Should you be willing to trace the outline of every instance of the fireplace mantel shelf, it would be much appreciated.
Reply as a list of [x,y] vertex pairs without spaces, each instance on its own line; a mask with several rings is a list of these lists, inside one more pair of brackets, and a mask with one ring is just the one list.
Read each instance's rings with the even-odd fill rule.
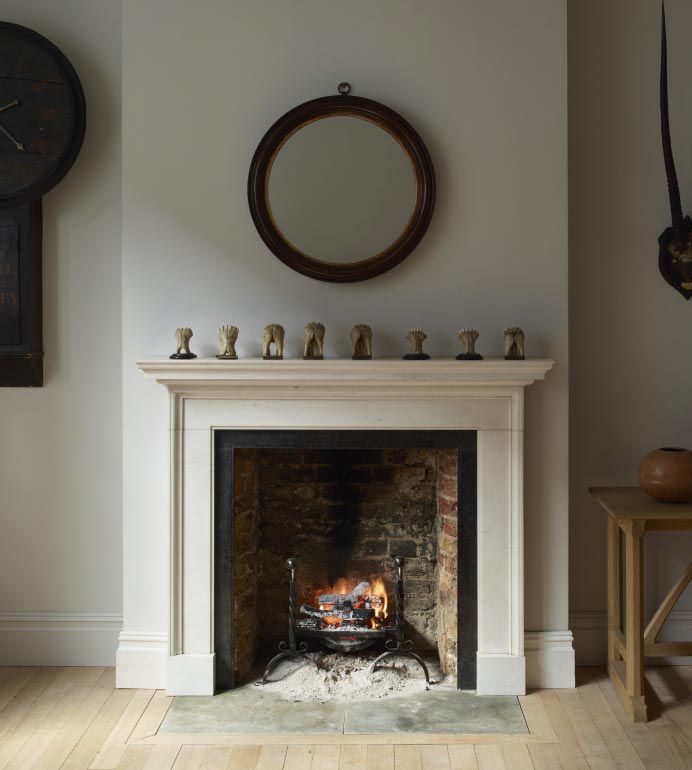
[[448,387],[477,386],[521,387],[543,379],[555,362],[548,359],[530,359],[519,361],[491,358],[478,361],[459,361],[452,359],[417,361],[405,361],[401,359],[378,359],[367,361],[356,361],[349,359],[327,359],[319,361],[297,359],[269,360],[257,359],[221,360],[214,358],[199,358],[188,360],[172,360],[168,358],[154,358],[136,361],[136,365],[149,376],[173,389],[204,386],[221,387],[235,383],[252,382],[267,385],[273,382],[284,385],[315,384],[356,384],[360,387],[410,385],[437,384]]

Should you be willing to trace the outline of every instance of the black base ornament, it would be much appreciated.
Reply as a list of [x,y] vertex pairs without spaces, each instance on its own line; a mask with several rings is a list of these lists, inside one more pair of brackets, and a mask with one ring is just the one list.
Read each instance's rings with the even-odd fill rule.
[[181,360],[185,360],[194,359],[198,356],[193,353],[174,353],[169,356],[170,359]]
[[456,360],[462,360],[466,361],[477,360],[483,360],[483,355],[476,353],[461,353],[456,356]]
[[403,359],[406,360],[430,360],[431,356],[425,353],[413,354],[415,353],[404,354]]

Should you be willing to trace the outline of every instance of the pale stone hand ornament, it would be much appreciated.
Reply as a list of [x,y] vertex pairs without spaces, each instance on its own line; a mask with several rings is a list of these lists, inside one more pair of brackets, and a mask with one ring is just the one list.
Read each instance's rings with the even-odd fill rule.
[[230,360],[234,360],[238,358],[235,348],[235,344],[237,340],[239,332],[238,327],[231,325],[225,325],[220,327],[218,331],[219,347],[219,352],[216,357],[219,359]]
[[304,350],[303,359],[315,359],[320,360],[324,357],[323,352],[325,328],[322,323],[313,321],[308,323],[305,327],[304,332]]
[[191,328],[187,327],[182,327],[177,329],[175,334],[176,340],[176,352],[169,357],[172,359],[191,359],[196,358],[196,354],[190,352],[189,345],[190,340],[193,335]]
[[504,330],[504,356],[506,360],[525,360],[524,345],[524,334],[521,328],[517,327],[511,327]]
[[[262,348],[264,359],[283,359],[284,342],[285,332],[283,326],[274,323],[265,326],[263,333]],[[275,344],[276,353],[272,356],[271,351],[271,344]]]
[[368,325],[362,324],[357,324],[352,327],[350,335],[352,348],[352,359],[357,360],[368,360],[372,358],[372,330]]
[[482,360],[483,356],[479,354],[475,351],[475,345],[479,335],[478,331],[476,329],[468,328],[463,328],[457,333],[463,349],[462,353],[457,355],[457,360]]
[[404,339],[408,339],[410,352],[404,356],[404,359],[409,360],[426,360],[431,359],[429,355],[423,352],[423,343],[427,336],[421,328],[411,328]]

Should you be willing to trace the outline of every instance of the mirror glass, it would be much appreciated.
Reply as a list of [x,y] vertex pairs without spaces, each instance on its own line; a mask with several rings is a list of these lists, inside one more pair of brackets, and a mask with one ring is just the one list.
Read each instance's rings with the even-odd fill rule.
[[353,263],[373,257],[396,241],[408,223],[416,203],[416,179],[411,161],[399,143],[385,130],[365,119],[343,115],[325,117],[307,124],[291,135],[278,151],[270,171],[267,196],[273,222],[286,240],[296,249],[309,257],[333,264]]

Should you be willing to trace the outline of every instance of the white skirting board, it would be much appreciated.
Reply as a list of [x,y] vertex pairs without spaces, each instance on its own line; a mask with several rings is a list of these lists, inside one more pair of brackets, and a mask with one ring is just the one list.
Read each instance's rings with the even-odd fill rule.
[[573,639],[571,631],[535,631],[525,633],[526,681],[527,688],[573,688],[575,684],[575,652],[573,646]]
[[[176,694],[203,694],[193,690],[186,672],[190,667],[204,670],[202,681],[213,681],[213,655],[185,656],[184,666],[180,656],[168,657],[168,634],[156,632],[119,632],[122,624],[121,616],[114,614],[89,615],[70,613],[37,614],[31,613],[5,613],[0,616],[0,665],[93,666],[109,666],[116,663],[116,685],[123,688],[167,688]],[[574,687],[574,651],[572,647],[572,635],[569,631],[547,632],[538,631],[525,633],[525,656],[493,655],[478,655],[479,689],[485,693],[522,693],[524,680],[527,687]],[[585,663],[604,663],[605,613],[583,613],[577,616],[577,639],[592,642],[590,647],[582,649],[581,656],[592,655]],[[692,613],[673,613],[673,624],[680,638],[692,638]]]
[[[573,630],[577,665],[584,666],[604,666],[606,661],[607,629],[607,612],[603,610],[575,611],[570,613],[570,625]],[[670,615],[659,636],[659,640],[670,641],[684,641],[692,639],[692,611],[674,610]],[[692,665],[692,657],[663,657],[647,659],[647,664],[660,665]]]
[[[525,656],[479,654],[477,659],[479,692],[483,694],[523,694],[527,688],[556,687],[574,687],[574,654],[571,631],[552,632],[528,632],[525,637]],[[168,656],[166,634],[131,634],[121,633],[117,658],[116,686],[164,689],[171,695],[198,695],[211,694],[214,666],[214,654],[198,655]]]
[[167,633],[147,632],[120,632],[116,659],[116,688],[165,689],[167,680],[168,645],[168,637]]
[[0,618],[0,665],[29,666],[112,666],[114,662],[119,632],[122,626],[122,617],[118,614],[38,613],[1,613]]

